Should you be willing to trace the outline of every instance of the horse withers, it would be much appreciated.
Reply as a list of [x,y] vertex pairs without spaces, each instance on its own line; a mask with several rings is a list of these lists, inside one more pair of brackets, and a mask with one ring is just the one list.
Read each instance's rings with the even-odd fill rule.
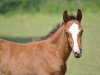
[[78,9],[76,16],[72,15],[69,15],[67,12],[67,10],[64,11],[63,16],[63,21],[65,21],[61,24],[57,25],[57,27],[53,29],[50,33],[43,37],[40,37],[40,38],[29,43],[21,44],[23,43],[16,43],[2,39],[0,39],[0,75],[65,75],[66,69],[67,71],[67,66],[66,64],[67,60],[70,55],[71,51],[73,52],[75,57],[78,58],[80,58],[82,53],[82,48],[81,44],[82,36],[83,29],[81,25],[82,13],[80,9]]

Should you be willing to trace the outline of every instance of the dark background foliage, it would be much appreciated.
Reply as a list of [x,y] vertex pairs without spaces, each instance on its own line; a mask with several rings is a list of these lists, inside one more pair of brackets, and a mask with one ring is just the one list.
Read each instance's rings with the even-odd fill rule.
[[99,11],[98,8],[99,6],[100,8],[100,0],[0,0],[0,12],[1,14],[5,14],[9,12],[14,12],[12,11],[19,10],[16,12],[21,12],[19,11],[24,12],[38,12],[36,11],[43,12],[41,11],[45,12],[44,11],[49,13],[53,12],[55,13],[56,11],[56,13],[60,11],[65,9],[69,9],[71,11],[75,10],[76,8],[80,8],[84,10],[85,12],[85,10],[88,11],[95,12]]

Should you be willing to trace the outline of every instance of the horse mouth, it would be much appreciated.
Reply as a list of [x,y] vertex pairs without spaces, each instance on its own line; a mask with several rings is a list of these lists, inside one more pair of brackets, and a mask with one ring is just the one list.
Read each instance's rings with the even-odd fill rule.
[[83,53],[79,53],[75,52],[74,54],[75,58],[80,58],[82,54]]

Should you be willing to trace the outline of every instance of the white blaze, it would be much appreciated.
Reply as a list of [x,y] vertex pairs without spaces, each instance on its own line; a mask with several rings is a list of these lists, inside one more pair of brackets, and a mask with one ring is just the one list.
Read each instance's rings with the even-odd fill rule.
[[73,48],[74,52],[80,53],[80,51],[78,47],[77,38],[78,34],[80,30],[78,29],[78,25],[75,23],[74,23],[70,26],[69,30],[72,35],[72,36],[74,43]]

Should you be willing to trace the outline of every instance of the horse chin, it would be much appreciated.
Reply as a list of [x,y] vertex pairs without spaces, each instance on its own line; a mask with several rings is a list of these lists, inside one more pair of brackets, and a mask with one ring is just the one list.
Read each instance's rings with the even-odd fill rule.
[[77,53],[75,52],[74,54],[75,58],[80,58],[82,54],[81,53]]

